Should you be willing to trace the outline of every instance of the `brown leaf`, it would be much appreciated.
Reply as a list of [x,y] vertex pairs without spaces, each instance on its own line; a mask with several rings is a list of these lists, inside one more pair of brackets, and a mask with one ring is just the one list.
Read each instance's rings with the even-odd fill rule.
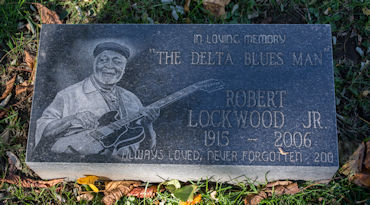
[[42,21],[42,23],[47,24],[62,24],[61,19],[60,21],[59,17],[55,11],[50,10],[46,7],[39,3],[34,3],[34,4],[37,8],[41,17]]
[[368,173],[358,173],[353,176],[353,183],[355,183],[357,185],[365,187],[370,187],[370,174]]
[[33,70],[35,62],[35,56],[31,55],[28,51],[25,50],[25,61],[28,67],[32,69]]
[[23,82],[22,84],[16,85],[15,91],[16,95],[18,95],[28,90],[31,90],[32,89],[32,85],[30,85],[28,81]]
[[291,184],[287,186],[286,187],[285,194],[288,194],[293,195],[299,192],[300,192],[300,190],[297,183],[292,183],[294,184]]
[[356,173],[361,172],[362,168],[362,162],[364,157],[365,149],[365,145],[366,144],[362,143],[350,157],[348,161],[341,167],[340,172],[341,173],[347,176],[349,176]]
[[135,187],[139,186],[142,182],[140,181],[132,181],[129,180],[125,181],[110,181],[105,183],[105,191],[107,191],[108,192],[113,190],[119,187],[120,186],[126,186],[133,185]]
[[127,195],[134,187],[131,185],[127,186],[121,185],[111,191],[108,191],[104,192],[105,196],[103,197],[102,202],[106,205],[111,205],[115,203],[117,201],[123,196]]
[[272,187],[280,185],[282,186],[286,186],[293,183],[294,182],[288,181],[275,181],[277,182],[272,182],[266,185],[266,187]]
[[261,193],[255,194],[251,194],[247,196],[244,200],[244,204],[247,205],[256,205],[260,203],[260,201],[266,198],[267,198],[267,194],[263,191],[259,192]]
[[87,193],[77,196],[77,201],[85,200],[86,201],[90,201],[95,197],[90,193]]
[[109,181],[111,182],[107,182],[105,188],[104,192],[105,196],[103,197],[102,202],[106,205],[111,205],[113,204],[121,198],[121,197],[126,195],[130,193],[134,188],[135,187],[139,186],[141,183],[140,181]]
[[15,67],[8,67],[9,70],[11,70],[23,71],[28,72],[32,72],[32,70],[26,67],[27,68]]
[[365,158],[363,162],[364,167],[369,170],[370,170],[370,141],[367,141],[366,144],[366,151]]
[[0,110],[0,120],[5,116],[6,112],[5,110]]
[[225,6],[229,4],[230,2],[230,0],[204,0],[203,3],[204,7],[212,14],[218,17],[219,17],[225,14]]
[[2,182],[19,185],[25,188],[32,188],[30,187],[37,188],[48,188],[53,186],[64,181],[64,179],[55,179],[46,181],[40,180],[35,180],[27,178],[23,179],[19,176],[17,175],[13,175],[8,178],[2,179],[0,179],[1,183]]
[[189,12],[189,8],[191,0],[186,0],[186,2],[184,6],[184,10],[185,12]]
[[133,196],[139,198],[153,198],[155,195],[157,191],[157,186],[151,186],[146,189],[146,193],[145,191],[145,187],[137,187],[130,191],[127,196]]
[[12,89],[13,89],[16,78],[16,74],[14,77],[13,75],[13,78],[8,81],[7,80],[6,87],[6,88],[4,92],[0,98],[0,100],[1,100],[7,97],[10,92],[11,94]]

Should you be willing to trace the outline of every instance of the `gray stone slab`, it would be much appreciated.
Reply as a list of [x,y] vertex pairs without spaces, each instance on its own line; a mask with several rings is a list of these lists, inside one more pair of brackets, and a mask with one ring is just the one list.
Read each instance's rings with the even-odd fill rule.
[[209,178],[219,181],[243,180],[247,177],[258,181],[284,179],[317,180],[331,178],[338,168],[338,158],[331,36],[330,25],[42,25],[37,70],[27,148],[26,163],[43,178],[67,177],[70,181],[85,175],[98,175],[116,179],[134,179],[157,182],[167,179],[194,180]]

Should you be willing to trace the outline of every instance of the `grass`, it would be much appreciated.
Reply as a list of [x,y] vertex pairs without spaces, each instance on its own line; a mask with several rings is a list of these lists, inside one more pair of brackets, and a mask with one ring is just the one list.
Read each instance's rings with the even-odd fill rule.
[[[233,1],[227,6],[225,18],[216,18],[204,9],[201,1],[191,1],[189,13],[177,13],[178,19],[173,16],[172,11],[173,6],[183,6],[185,1],[175,1],[171,3],[164,3],[160,1],[118,0],[111,1],[95,0],[36,1],[24,0],[0,0],[0,94],[4,91],[6,81],[16,73],[22,79],[17,79],[16,83],[31,78],[29,73],[9,70],[9,67],[24,66],[24,49],[36,55],[41,22],[40,17],[35,7],[30,3],[38,2],[57,12],[63,22],[71,24],[84,23],[151,23],[172,24],[195,23],[199,24],[262,23],[331,24],[334,42],[335,88],[337,109],[338,133],[340,148],[341,164],[347,159],[359,142],[370,136],[369,122],[370,110],[369,91],[370,87],[369,78],[369,56],[366,52],[369,48],[369,18],[364,12],[370,8],[370,2],[358,0],[335,0],[331,1],[301,0],[282,1],[278,0],[262,1],[249,0]],[[368,190],[357,186],[350,182],[347,177],[337,174],[329,184],[314,184],[310,182],[299,182],[300,187],[310,187],[297,194],[293,195],[273,196],[261,201],[261,204],[341,204],[370,203]],[[16,106],[10,106],[22,100],[25,96],[12,97],[5,109],[7,113],[7,117],[0,118],[0,157],[1,177],[5,177],[8,165],[6,151],[11,151],[19,157],[23,168],[18,172],[27,177],[36,178],[33,172],[24,164],[25,158],[25,149],[31,101],[28,99]],[[30,189],[4,183],[0,190],[0,203],[11,204],[84,204],[76,200],[78,189],[74,183],[65,183],[49,189],[40,188]],[[202,197],[202,204],[242,204],[245,196],[251,193],[258,193],[265,185],[255,185],[246,181],[237,185],[222,184],[205,181],[196,182]],[[148,204],[166,201],[167,204],[177,204],[178,200],[166,192],[162,192],[153,199],[137,199],[133,197],[123,197],[118,204]],[[96,196],[90,204],[101,204],[102,194]],[[216,200],[211,196],[212,191],[217,191]],[[357,52],[356,47],[363,51],[363,57]]]

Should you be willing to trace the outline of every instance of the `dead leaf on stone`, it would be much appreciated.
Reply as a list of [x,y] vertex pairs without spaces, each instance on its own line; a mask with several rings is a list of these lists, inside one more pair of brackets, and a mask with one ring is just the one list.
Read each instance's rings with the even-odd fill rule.
[[95,197],[90,193],[87,193],[77,196],[77,201],[85,200],[86,201],[90,201]]
[[35,180],[27,178],[23,179],[19,176],[17,175],[13,175],[8,178],[2,179],[0,179],[1,182],[3,182],[11,184],[19,185],[25,188],[32,188],[30,187],[37,188],[48,188],[53,186],[64,181],[64,179],[56,179],[44,181],[42,180]]
[[41,17],[43,23],[46,24],[62,24],[61,19],[60,21],[59,17],[55,11],[50,10],[46,7],[43,5],[39,3],[34,3],[34,4],[37,8]]
[[230,2],[230,0],[204,0],[203,3],[204,7],[212,14],[217,17],[219,17],[225,14],[225,6],[229,4]]
[[279,147],[278,149],[281,155],[288,155],[289,153],[284,151],[283,149]]
[[13,89],[16,77],[16,75],[14,76],[8,81],[7,81],[5,90],[0,98],[0,100],[1,100],[7,97],[10,92],[11,94],[12,89]]
[[133,196],[139,198],[153,198],[155,195],[157,191],[157,186],[153,186],[149,187],[136,187],[127,194],[127,196]]

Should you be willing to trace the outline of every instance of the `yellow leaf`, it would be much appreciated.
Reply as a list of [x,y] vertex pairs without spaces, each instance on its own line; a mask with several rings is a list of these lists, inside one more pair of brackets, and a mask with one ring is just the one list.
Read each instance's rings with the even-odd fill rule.
[[363,13],[367,16],[369,16],[370,14],[370,9],[368,9],[365,7],[363,8],[362,9]]
[[80,178],[77,179],[77,183],[82,184],[94,184],[95,181],[99,179],[97,178],[99,177],[91,175],[89,176],[88,176]]
[[179,205],[190,205],[190,202],[186,202],[180,201]]
[[288,155],[289,153],[284,151],[283,149],[279,147],[278,149],[281,155]]
[[93,184],[88,184],[89,187],[95,192],[99,192],[99,189]]
[[193,202],[192,200],[191,205],[192,205],[196,204],[200,202],[202,197],[201,198],[201,194],[198,194],[195,198],[194,196]]

